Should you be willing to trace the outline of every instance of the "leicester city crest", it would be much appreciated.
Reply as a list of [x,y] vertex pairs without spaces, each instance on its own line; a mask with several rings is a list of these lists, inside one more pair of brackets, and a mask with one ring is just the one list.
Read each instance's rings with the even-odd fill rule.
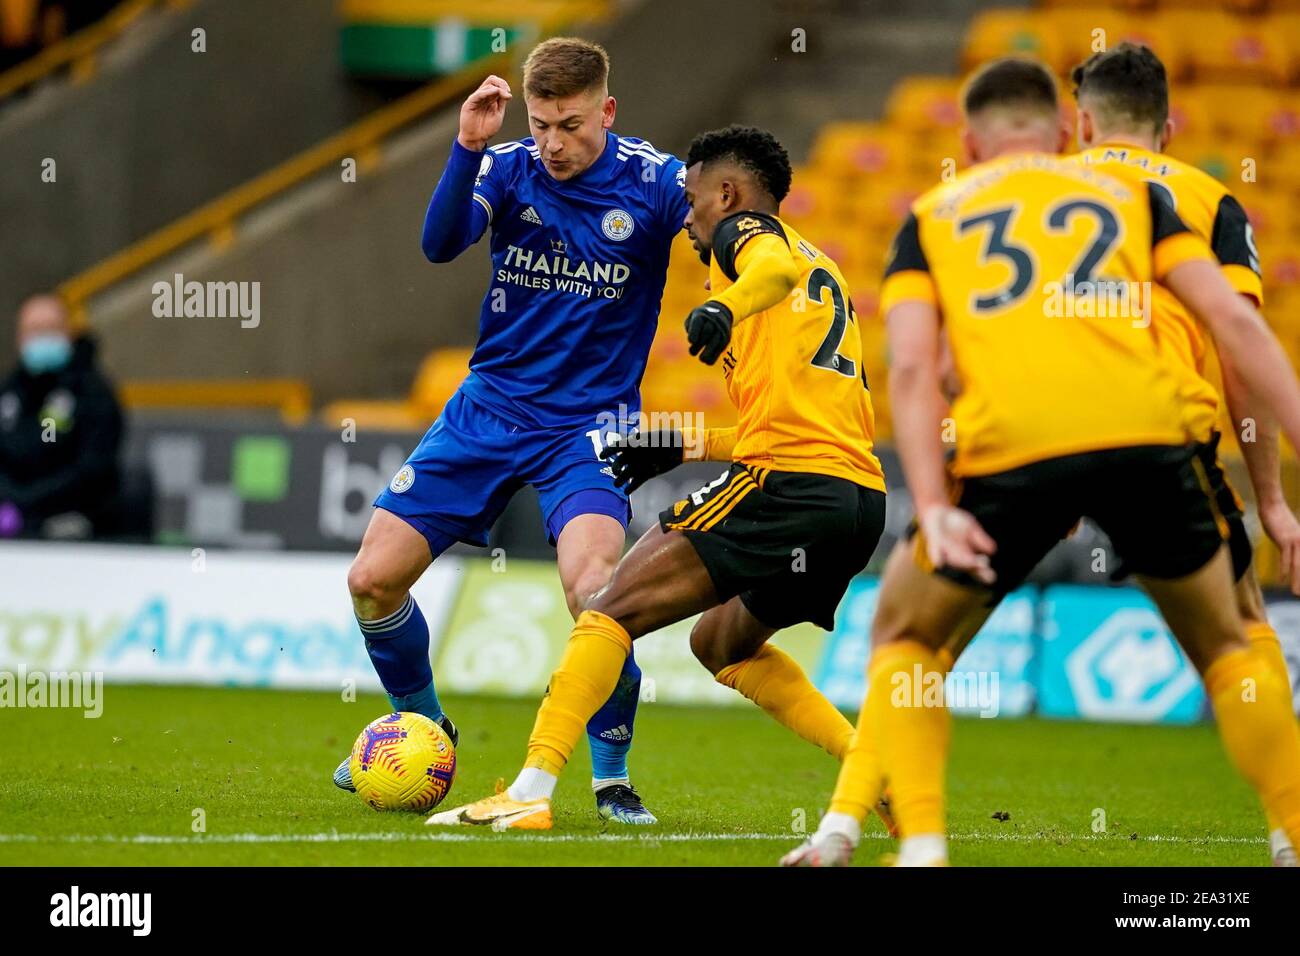
[[635,224],[630,214],[621,209],[613,209],[606,213],[602,221],[602,230],[609,239],[617,241],[625,240],[634,232]]
[[391,481],[389,487],[392,492],[399,494],[406,492],[412,486],[414,479],[414,472],[411,465],[406,464],[398,471]]

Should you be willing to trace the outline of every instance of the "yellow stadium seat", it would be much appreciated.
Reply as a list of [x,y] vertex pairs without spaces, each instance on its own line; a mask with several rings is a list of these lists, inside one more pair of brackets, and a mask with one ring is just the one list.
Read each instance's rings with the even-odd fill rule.
[[735,422],[735,412],[727,395],[725,382],[718,368],[706,366],[687,354],[683,359],[668,361],[652,359],[641,388],[643,408],[647,411],[689,413],[700,412],[704,414],[708,427],[724,427]]
[[959,129],[954,127],[926,132],[916,132],[912,134],[905,174],[911,179],[928,179],[936,181],[943,175],[945,168],[950,167],[955,171],[967,164]]
[[1261,263],[1266,294],[1266,301],[1271,301],[1272,296],[1268,293],[1300,294],[1300,241],[1288,243],[1276,243],[1267,253],[1261,256]]
[[1300,84],[1300,0],[1296,0],[1285,9],[1274,6],[1274,12],[1269,18],[1269,29],[1282,41],[1286,60],[1286,71],[1292,85]]
[[660,336],[664,337],[663,349],[667,355],[675,354],[675,347],[672,343],[679,340],[684,343],[684,321],[687,315],[697,306],[709,297],[701,282],[692,289],[684,290],[671,296],[666,296],[662,301],[659,320],[660,330],[655,340],[653,355],[660,347]]
[[925,191],[938,184],[940,178],[936,176],[929,178],[901,178],[872,185],[867,189],[857,192],[850,198],[851,220],[868,229],[885,231],[891,236],[908,214],[912,202]]
[[1286,190],[1300,196],[1300,140],[1293,140],[1278,146],[1269,153],[1267,161],[1260,161],[1258,175],[1260,182],[1269,186]]
[[[1279,0],[1222,0],[1221,7],[1229,12],[1241,14],[1259,14],[1277,8]],[[1204,0],[1197,0],[1198,3],[1204,3]],[[1188,0],[1181,0],[1189,5]]]
[[901,80],[892,88],[885,107],[886,119],[891,126],[908,131],[926,131],[958,128],[962,122],[959,100],[961,81],[950,76],[916,75]]
[[867,236],[868,231],[855,224],[845,229],[842,218],[837,225],[829,222],[816,231],[810,230],[803,233],[809,242],[835,262],[845,274],[867,267],[869,253],[874,247],[870,245]]
[[1111,48],[1126,40],[1142,43],[1153,48],[1165,60],[1167,69],[1175,76],[1182,67],[1181,45],[1171,38],[1157,35],[1148,27],[1145,17],[1135,17],[1120,9],[1095,6],[1087,8],[1068,8],[1045,11],[1043,16],[1059,40],[1063,50],[1061,64],[1055,64],[1059,73],[1068,79],[1073,68],[1087,60],[1094,52]]
[[447,401],[467,375],[472,349],[452,348],[434,350],[422,361],[407,399],[393,401],[358,399],[342,399],[329,404],[321,412],[321,420],[333,425],[350,419],[360,429],[399,430],[424,430],[440,414]]
[[1249,217],[1262,258],[1267,259],[1275,248],[1282,248],[1291,245],[1297,238],[1297,220],[1295,212],[1287,197],[1269,191],[1236,189],[1236,194]]
[[1162,11],[1126,15],[1122,20],[1107,20],[1106,41],[1107,50],[1124,41],[1148,46],[1159,57],[1164,65],[1169,79],[1174,83],[1192,76],[1194,61],[1194,52],[1192,46],[1176,25],[1167,25],[1162,18]]
[[1069,69],[1070,50],[1054,27],[1051,16],[1020,9],[996,8],[977,13],[966,33],[962,51],[962,66],[964,71],[971,71],[988,60],[1013,55],[1032,57],[1042,60],[1058,73]]
[[442,410],[468,373],[468,365],[474,350],[467,348],[444,348],[433,351],[422,363],[417,373],[411,392],[411,401],[432,421]]
[[802,224],[819,219],[836,215],[840,206],[839,198],[845,189],[845,180],[839,176],[828,176],[815,167],[796,167],[790,192],[781,204],[781,214],[797,230],[802,230]]
[[1240,156],[1257,158],[1275,155],[1290,143],[1300,140],[1300,99],[1253,87],[1233,87],[1213,86],[1196,91],[1200,99],[1195,108],[1204,110],[1204,118],[1197,120],[1198,130],[1188,138],[1176,130],[1175,139],[1186,138],[1216,141],[1238,151]]
[[1182,87],[1171,90],[1170,105],[1170,116],[1174,123],[1174,138],[1184,137],[1194,139],[1212,139],[1215,133],[1215,122],[1212,114],[1206,103],[1195,95],[1195,87]]
[[1159,41],[1163,38],[1177,38],[1185,48],[1191,73],[1199,80],[1213,79],[1213,65],[1222,60],[1221,39],[1229,34],[1233,29],[1232,17],[1221,9],[1190,9],[1174,7],[1163,7],[1153,15],[1145,18],[1155,40],[1151,47],[1160,55]]
[[896,174],[907,166],[912,139],[905,131],[874,123],[850,122],[834,122],[823,126],[817,135],[810,155],[812,167],[833,176],[843,177],[861,175],[879,176]]
[[[1199,79],[1233,82],[1287,83],[1291,77],[1292,64],[1287,21],[1295,16],[1246,16],[1223,14],[1202,14],[1197,20],[1191,43],[1196,74]],[[1292,21],[1288,26],[1293,30],[1297,27]]]
[[1234,143],[1212,138],[1202,138],[1187,136],[1174,136],[1169,145],[1167,151],[1170,155],[1199,168],[1222,182],[1229,183],[1238,178],[1242,155],[1241,148]]
[[684,330],[684,320],[689,311],[705,300],[706,296],[702,289],[700,295],[693,299],[688,306],[684,303],[676,308],[665,307],[661,312],[657,331],[652,345],[651,354],[654,359],[668,363],[680,361],[690,357]]
[[1300,369],[1300,290],[1293,286],[1280,288],[1272,291],[1267,290],[1263,313],[1269,324],[1277,335],[1294,366]]
[[1286,91],[1238,84],[1210,84],[1196,86],[1194,95],[1200,99],[1213,117],[1218,135],[1231,136],[1254,147],[1247,155],[1258,155],[1267,147],[1300,139],[1300,96]]
[[344,399],[327,404],[320,412],[320,420],[330,427],[341,427],[343,423],[352,422],[355,428],[366,431],[422,431],[428,428],[432,419],[425,417],[409,399],[388,401],[376,400]]

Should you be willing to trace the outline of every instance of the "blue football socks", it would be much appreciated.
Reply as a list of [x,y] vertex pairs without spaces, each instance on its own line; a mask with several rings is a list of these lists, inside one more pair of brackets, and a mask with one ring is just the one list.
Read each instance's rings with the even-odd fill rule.
[[608,700],[591,719],[587,726],[591,752],[593,787],[616,782],[628,783],[629,777],[627,758],[631,747],[642,674],[633,654],[629,653],[615,689]]
[[413,596],[408,594],[402,605],[390,615],[375,621],[357,621],[365,638],[365,646],[394,710],[419,713],[436,721],[444,715],[435,690],[429,656],[429,632],[426,620]]

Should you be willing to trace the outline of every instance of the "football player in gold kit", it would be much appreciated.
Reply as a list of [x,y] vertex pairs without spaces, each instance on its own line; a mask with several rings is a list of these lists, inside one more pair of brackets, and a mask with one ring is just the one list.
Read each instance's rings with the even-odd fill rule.
[[[702,439],[707,457],[730,463],[717,479],[669,508],[618,564],[610,584],[578,619],[538,714],[524,768],[508,790],[432,816],[429,823],[491,825],[496,829],[550,829],[554,785],[587,721],[611,692],[634,639],[699,613],[691,648],[718,681],[748,697],[788,728],[842,759],[854,735],[853,727],[813,685],[794,660],[767,642],[777,630],[807,620],[829,630],[849,581],[867,565],[884,526],[884,475],[873,451],[874,417],[862,366],[861,342],[846,282],[836,264],[777,217],[792,178],[787,153],[770,133],[753,128],[730,127],[697,137],[686,161],[687,230],[710,271],[711,298],[693,311],[685,322],[692,353],[709,365],[719,362],[739,418],[735,428],[708,429]],[[629,436],[607,451],[617,481],[630,489],[683,461],[683,448],[697,446],[700,437],[667,431]]]
[[[893,352],[891,387],[899,449],[917,508],[919,531],[890,557],[873,626],[868,697],[831,809],[813,840],[783,861],[797,866],[844,862],[863,812],[888,778],[901,837],[900,864],[945,864],[947,857],[942,794],[949,721],[941,690],[947,663],[939,654],[951,635],[1018,584],[1054,542],[1085,514],[1108,533],[1127,569],[1142,580],[1205,681],[1226,750],[1291,841],[1300,835],[1300,738],[1286,681],[1264,647],[1250,641],[1234,598],[1229,525],[1208,475],[1203,409],[1187,399],[1188,369],[1151,318],[1151,281],[1162,282],[1208,328],[1230,373],[1254,384],[1256,399],[1293,441],[1300,437],[1300,384],[1258,313],[1224,278],[1208,244],[1178,219],[1161,188],[1108,176],[1087,165],[1049,155],[1063,148],[1054,81],[1041,65],[1019,59],[993,62],[972,79],[964,96],[967,147],[978,165],[918,200],[895,245],[882,296]],[[940,340],[944,330],[962,387],[952,409],[958,451],[945,481],[941,435]],[[1083,298],[1121,305],[1118,311],[1072,309]],[[1061,312],[1061,285],[1070,286],[1070,311]],[[899,680],[919,685],[900,695]]]
[[[1223,184],[1199,169],[1162,154],[1172,132],[1165,67],[1147,47],[1124,42],[1076,68],[1073,75],[1078,106],[1079,160],[1128,181],[1148,181],[1165,189],[1182,222],[1210,245],[1230,285],[1254,305],[1263,304],[1259,258],[1246,212]],[[1232,560],[1236,599],[1250,642],[1265,653],[1283,680],[1290,680],[1278,637],[1268,619],[1262,591],[1252,567],[1252,547],[1245,525],[1241,499],[1228,481],[1217,453],[1221,438],[1216,428],[1224,404],[1208,370],[1214,343],[1177,300],[1164,289],[1156,289],[1152,318],[1189,374],[1184,401],[1201,412],[1195,437],[1202,443],[1202,465],[1229,529],[1228,546]],[[1300,525],[1282,493],[1277,423],[1256,406],[1251,389],[1227,363],[1222,363],[1223,398],[1234,427],[1246,436],[1238,443],[1248,471],[1263,529],[1278,547],[1291,590],[1300,595]],[[1297,866],[1297,854],[1281,825],[1270,815],[1270,853],[1275,866]]]
[[[1166,73],[1160,59],[1147,47],[1125,42],[1094,56],[1073,71],[1078,108],[1077,138],[1084,151],[1072,158],[1132,182],[1157,184],[1190,230],[1209,244],[1229,284],[1256,306],[1263,301],[1259,259],[1247,215],[1229,191],[1207,173],[1162,153],[1171,136]],[[1200,444],[1202,467],[1227,526],[1237,602],[1250,643],[1260,649],[1283,679],[1290,679],[1277,635],[1268,620],[1263,596],[1252,566],[1252,546],[1246,530],[1241,499],[1228,482],[1217,454],[1220,436],[1216,428],[1224,403],[1209,371],[1213,341],[1168,290],[1158,286],[1153,289],[1152,316],[1157,332],[1185,372],[1181,390],[1193,435]],[[1262,525],[1279,549],[1291,589],[1300,595],[1300,525],[1281,491],[1277,425],[1255,407],[1249,389],[1229,368],[1222,384],[1230,419],[1244,427],[1255,424],[1254,440],[1241,442]],[[990,601],[965,620],[938,656],[943,667],[950,668],[993,611],[996,601]],[[1270,855],[1275,866],[1297,866],[1296,852],[1282,827],[1269,815]],[[832,808],[860,818],[866,813],[846,792],[852,777],[852,761],[832,802]],[[832,837],[830,847],[844,859],[847,842]],[[950,400],[961,390],[959,381],[947,388]],[[856,752],[853,761],[863,761],[866,755]]]

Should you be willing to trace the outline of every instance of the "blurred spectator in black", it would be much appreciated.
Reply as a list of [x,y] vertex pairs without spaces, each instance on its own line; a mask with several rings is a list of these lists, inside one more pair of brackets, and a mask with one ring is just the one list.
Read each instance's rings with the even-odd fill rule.
[[65,303],[53,295],[35,295],[20,307],[17,326],[18,367],[0,383],[0,537],[51,535],[71,538],[112,532],[118,509],[117,497],[120,481],[119,454],[123,433],[122,411],[110,385],[95,365],[95,344],[88,335],[73,336]]

